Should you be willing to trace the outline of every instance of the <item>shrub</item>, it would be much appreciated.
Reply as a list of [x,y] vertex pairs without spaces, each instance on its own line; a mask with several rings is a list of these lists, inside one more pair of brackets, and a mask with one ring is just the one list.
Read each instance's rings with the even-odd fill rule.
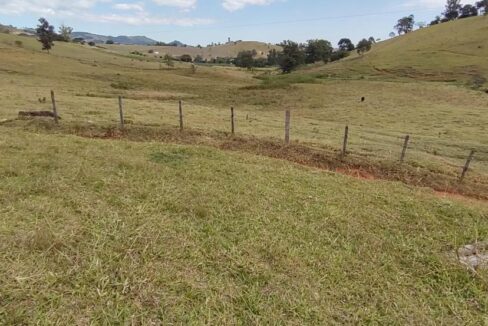
[[89,44],[87,45],[91,46],[95,46],[96,45],[95,42],[91,41],[87,43]]
[[191,55],[187,54],[185,54],[180,57],[180,61],[185,62],[193,62],[193,57],[192,59]]
[[23,42],[19,40],[17,40],[14,42],[17,47],[23,47]]

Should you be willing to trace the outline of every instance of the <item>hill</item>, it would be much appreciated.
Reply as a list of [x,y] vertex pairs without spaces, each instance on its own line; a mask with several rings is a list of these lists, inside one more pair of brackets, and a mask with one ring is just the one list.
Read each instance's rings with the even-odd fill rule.
[[[203,47],[185,46],[144,46],[110,45],[104,46],[109,50],[116,53],[127,55],[132,52],[136,51],[147,54],[148,56],[157,58],[162,55],[167,54],[177,57],[185,54],[189,54],[194,58],[198,55],[207,60],[218,57],[223,58],[235,58],[239,52],[256,50],[257,54],[257,57],[266,57],[271,49],[281,50],[279,46],[266,43],[251,41],[240,41],[221,45]],[[159,53],[157,54],[149,55],[148,52],[151,50]]]
[[364,76],[380,79],[391,79],[408,78],[425,81],[442,81],[462,83],[474,87],[488,86],[488,63],[486,59],[488,55],[488,16],[484,16],[458,20],[429,27],[376,44],[370,52],[360,56],[356,54],[343,61],[325,66],[309,68],[306,71],[321,72],[338,76],[356,78]]
[[145,36],[117,36],[115,37],[89,33],[85,32],[72,32],[72,38],[83,38],[86,42],[104,43],[109,40],[115,41],[115,43],[131,45],[152,45],[158,42]]

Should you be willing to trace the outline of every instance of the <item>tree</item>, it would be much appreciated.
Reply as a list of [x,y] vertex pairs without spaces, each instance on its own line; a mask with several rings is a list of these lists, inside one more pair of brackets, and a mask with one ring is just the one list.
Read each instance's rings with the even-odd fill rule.
[[347,38],[342,38],[338,43],[339,49],[342,51],[352,51],[356,48],[355,47],[351,40]]
[[55,36],[54,27],[51,25],[49,23],[45,18],[40,18],[39,20],[39,24],[36,29],[36,33],[38,38],[38,40],[42,45],[42,50],[46,50],[49,54],[50,49],[54,46],[54,42]]
[[253,51],[243,51],[239,52],[236,59],[235,60],[235,65],[239,67],[250,69],[254,66],[254,56]]
[[71,38],[71,35],[73,31],[73,28],[65,25],[64,24],[59,27],[59,39],[62,41],[66,42],[70,42]]
[[372,36],[371,37],[370,36],[368,40],[371,44],[375,44],[376,42],[375,38]]
[[114,44],[114,41],[110,39],[106,41],[105,44],[110,45]]
[[390,38],[393,38],[397,35],[393,32],[390,32],[389,35]]
[[404,34],[406,34],[412,31],[414,27],[415,22],[414,17],[414,15],[410,15],[399,19],[397,23],[394,27],[398,32],[399,35]]
[[168,67],[174,67],[174,64],[173,59],[169,54],[165,54],[164,58],[163,59],[163,60],[166,64]]
[[267,65],[271,66],[275,66],[279,64],[279,54],[277,50],[272,48],[268,54],[267,59]]
[[459,16],[462,8],[461,3],[460,5],[461,0],[447,0],[446,6],[445,7],[445,11],[443,14],[445,20],[449,21],[457,19]]
[[441,18],[440,16],[436,16],[436,17],[432,22],[431,20],[430,26],[436,25],[440,23],[441,23]]
[[356,47],[358,54],[362,54],[371,50],[372,46],[372,44],[369,40],[365,39],[362,39],[358,44]]
[[459,17],[460,19],[465,18],[476,16],[478,15],[478,10],[475,6],[468,4],[462,7],[460,11],[460,15]]
[[476,1],[476,6],[480,11],[480,13],[484,13],[484,15],[488,15],[488,0],[482,0],[477,2]]
[[333,49],[330,42],[325,40],[309,40],[305,48],[305,63],[314,63],[320,61],[327,62],[332,54]]
[[279,65],[283,73],[289,73],[295,69],[300,65],[305,63],[305,54],[303,50],[303,46],[295,42],[287,40],[289,41],[283,41],[280,45],[283,49],[282,53],[280,53],[279,58]]
[[198,63],[203,63],[205,62],[204,58],[200,55],[197,55],[194,60],[194,63],[200,64]]

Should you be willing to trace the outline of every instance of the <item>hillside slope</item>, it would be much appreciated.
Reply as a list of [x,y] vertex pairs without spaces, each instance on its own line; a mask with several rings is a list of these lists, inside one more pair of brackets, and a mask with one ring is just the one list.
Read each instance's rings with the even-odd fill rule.
[[382,78],[396,78],[403,77],[434,81],[455,81],[465,83],[476,87],[485,84],[488,79],[488,16],[470,18],[442,24],[426,28],[379,43],[368,53],[362,56],[355,54],[344,61],[319,67],[310,68],[307,70],[325,72],[350,77],[355,77],[367,75]]

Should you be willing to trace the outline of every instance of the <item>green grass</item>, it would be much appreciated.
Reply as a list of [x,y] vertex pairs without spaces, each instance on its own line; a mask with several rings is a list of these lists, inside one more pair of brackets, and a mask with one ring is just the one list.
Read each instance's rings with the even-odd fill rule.
[[45,135],[2,128],[0,142],[2,152],[0,194],[0,324],[69,324],[166,323],[223,324],[276,323],[299,324],[348,323],[481,324],[487,321],[486,272],[474,278],[456,262],[454,248],[488,237],[486,205],[466,205],[436,198],[430,191],[410,188],[398,183],[360,180],[250,155],[224,152],[205,147],[83,139],[73,136]]
[[466,19],[440,24],[382,42],[374,46],[372,51],[362,56],[356,54],[340,62],[326,66],[309,68],[309,70],[340,78],[369,78],[378,80],[409,80],[446,81],[476,89],[488,89],[488,66],[485,61],[488,54],[488,40],[485,36],[488,32],[488,16]]

